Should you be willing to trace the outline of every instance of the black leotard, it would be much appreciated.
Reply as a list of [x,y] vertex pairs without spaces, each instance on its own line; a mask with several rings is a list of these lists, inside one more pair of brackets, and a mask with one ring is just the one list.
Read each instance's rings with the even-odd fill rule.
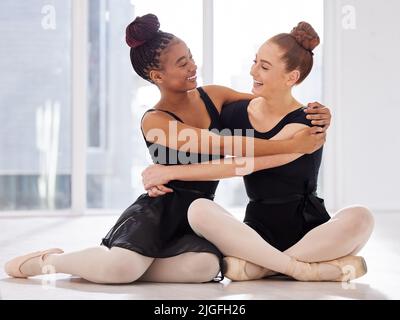
[[[269,243],[281,251],[285,250],[300,240],[307,232],[331,219],[324,206],[323,199],[317,197],[316,193],[318,174],[322,156],[322,148],[310,155],[305,155],[290,163],[279,167],[256,172],[244,177],[244,181],[247,194],[250,200],[247,206],[244,222],[254,229]],[[232,129],[254,129],[254,138],[270,139],[278,133],[287,125],[291,123],[298,123],[311,126],[311,122],[307,119],[302,107],[288,114],[271,130],[263,133],[255,130],[250,122],[247,109],[250,101],[238,101],[224,107],[221,114],[221,121],[224,128]],[[235,134],[246,135],[246,130],[240,131]]]

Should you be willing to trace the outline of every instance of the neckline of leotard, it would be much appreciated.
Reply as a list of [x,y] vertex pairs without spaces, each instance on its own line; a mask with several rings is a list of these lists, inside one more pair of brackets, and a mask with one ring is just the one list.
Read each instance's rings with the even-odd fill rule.
[[256,130],[253,126],[250,120],[248,110],[250,103],[249,103],[245,109],[246,116],[245,118],[248,123],[249,126],[257,133],[261,135],[270,135],[274,132],[278,131],[278,132],[288,123],[288,119],[293,115],[306,107],[302,106],[292,111],[287,114],[271,129],[267,131],[263,132]]
[[218,125],[214,122],[219,121],[219,119],[220,115],[215,105],[209,96],[202,87],[198,87],[197,89],[204,104],[210,117],[211,122],[210,123],[209,129],[216,128],[217,126]]

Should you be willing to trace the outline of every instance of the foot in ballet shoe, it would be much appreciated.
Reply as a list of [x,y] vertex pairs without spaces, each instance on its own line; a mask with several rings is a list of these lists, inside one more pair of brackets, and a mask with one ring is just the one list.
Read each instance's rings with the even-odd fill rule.
[[234,257],[226,257],[223,259],[224,265],[224,276],[225,276],[233,281],[241,281],[256,280],[261,279],[268,275],[269,270],[259,266],[259,270],[255,270],[251,272],[247,272],[246,267],[250,265],[250,263],[242,259]]
[[341,271],[341,275],[332,281],[347,282],[361,277],[367,273],[367,266],[366,262],[364,258],[360,256],[346,256],[335,260],[324,262],[324,263],[332,265],[338,267]]
[[11,260],[5,264],[5,271],[10,277],[19,278],[26,278],[30,276],[34,276],[35,275],[30,275],[24,274],[21,270],[22,265],[31,259],[38,258],[41,263],[44,263],[44,259],[47,255],[52,254],[60,254],[65,252],[61,249],[55,248],[47,250],[34,252],[26,255],[25,255],[17,257]]
[[299,281],[321,281],[320,279],[319,270],[318,266],[314,263],[306,263],[298,260],[292,257],[291,257],[290,261],[285,272],[283,273]]
[[[359,256],[348,256],[334,260],[316,263],[307,263],[299,261],[294,258],[292,258],[285,273],[297,280],[302,281],[323,281],[342,282],[356,279],[367,273],[367,267],[364,258]],[[331,267],[336,268],[335,276],[332,276],[332,272],[323,271],[322,269],[326,269]]]

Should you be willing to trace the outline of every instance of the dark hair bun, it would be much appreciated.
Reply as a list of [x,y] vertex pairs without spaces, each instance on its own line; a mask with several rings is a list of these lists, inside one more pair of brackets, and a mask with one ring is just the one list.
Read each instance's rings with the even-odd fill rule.
[[153,14],[147,14],[141,17],[138,17],[127,27],[126,32],[126,41],[128,45],[132,48],[136,48],[142,45],[147,41],[155,37],[159,31],[160,25],[158,18]]
[[300,22],[290,33],[303,48],[309,51],[311,51],[320,44],[320,39],[318,35],[311,25],[309,23],[305,22]]

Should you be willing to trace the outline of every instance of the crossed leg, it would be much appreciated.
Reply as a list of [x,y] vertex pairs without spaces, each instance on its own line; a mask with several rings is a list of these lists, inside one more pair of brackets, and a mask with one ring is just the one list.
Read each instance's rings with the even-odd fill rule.
[[372,214],[367,208],[360,206],[350,206],[340,210],[327,222],[315,228],[309,232],[297,243],[287,250],[285,252],[304,261],[308,262],[325,261],[334,259],[348,255],[355,255],[361,250],[368,240],[373,230],[374,224],[374,219]]
[[[300,261],[325,261],[335,259],[351,253],[365,241],[367,236],[363,232],[361,236],[357,230],[363,230],[369,226],[368,237],[372,229],[373,221],[372,216],[367,209],[358,206],[352,216],[357,223],[351,224],[352,229],[346,228],[341,231],[340,226],[349,226],[339,218],[340,224],[331,221],[331,225],[338,225],[334,229],[338,229],[342,232],[338,234],[325,229],[315,230],[307,238],[307,245],[302,246],[304,253],[296,254],[291,251],[283,253],[270,245],[256,232],[250,227],[234,218],[223,208],[214,202],[204,199],[198,199],[191,204],[188,214],[188,220],[193,230],[199,235],[204,237],[218,247],[224,255],[240,258],[266,269],[281,273],[288,274],[288,266],[290,266],[292,257]],[[340,269],[327,262],[318,264],[319,272],[326,279],[334,279],[342,274]],[[304,269],[297,275],[300,280],[310,279],[308,275],[304,277],[310,265],[303,265]],[[327,241],[321,241],[321,245],[315,246],[316,236],[315,236],[317,230],[320,237]],[[346,240],[342,239],[340,243],[334,242],[344,233],[348,234]],[[360,225],[360,220],[368,220]],[[341,250],[333,249],[338,246]]]
[[[374,225],[374,219],[372,213],[366,208],[362,206],[350,206],[340,210],[327,222],[309,231],[301,240],[285,251],[285,253],[299,260],[306,262],[316,262],[333,260],[348,255],[356,255],[366,244],[372,233]],[[250,276],[253,274],[259,274],[263,268],[266,276],[275,274],[260,266],[250,263],[246,265],[246,271]]]

